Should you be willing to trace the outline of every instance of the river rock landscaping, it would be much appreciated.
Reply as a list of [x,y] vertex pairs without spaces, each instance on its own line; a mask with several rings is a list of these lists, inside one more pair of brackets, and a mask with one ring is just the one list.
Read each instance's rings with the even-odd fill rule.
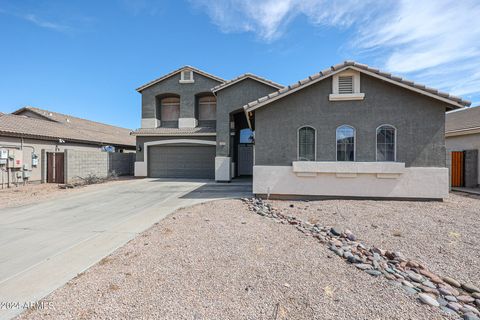
[[408,294],[414,295],[423,303],[434,307],[438,307],[447,313],[456,313],[466,319],[480,319],[480,289],[472,283],[462,283],[450,277],[442,277],[430,271],[425,264],[405,257],[401,252],[393,252],[373,246],[369,246],[357,240],[356,236],[348,229],[344,230],[331,226],[323,226],[318,223],[314,224],[301,220],[294,216],[283,214],[261,199],[243,199],[248,205],[250,210],[261,216],[270,218],[280,223],[294,225],[298,231],[313,237],[323,244],[327,245],[330,250],[350,264],[372,276],[377,277],[382,276],[396,286],[402,286]]

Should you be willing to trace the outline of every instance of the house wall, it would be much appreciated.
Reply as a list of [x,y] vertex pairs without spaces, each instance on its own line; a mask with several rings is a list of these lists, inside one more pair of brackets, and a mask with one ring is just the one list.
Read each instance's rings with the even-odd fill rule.
[[217,93],[217,139],[216,160],[217,164],[216,169],[216,181],[230,181],[231,177],[232,160],[232,154],[230,134],[230,113],[237,111],[244,113],[242,107],[248,103],[278,90],[278,89],[257,81],[248,78],[222,90]]
[[166,94],[175,94],[180,96],[180,118],[191,119],[196,118],[195,106],[196,104],[196,95],[203,93],[211,93],[211,89],[221,83],[220,82],[194,72],[194,83],[179,83],[181,75],[180,72],[154,85],[145,89],[141,92],[142,96],[142,127],[157,127],[153,125],[147,126],[155,121],[149,121],[151,120],[160,119],[160,114],[157,114],[156,110],[157,106],[157,97]]
[[[32,168],[31,175],[28,181],[31,182],[41,182],[42,178],[42,166],[46,163],[46,159],[44,159],[42,150],[49,152],[62,152],[66,149],[70,149],[86,151],[99,151],[102,149],[97,145],[83,144],[67,142],[63,144],[59,144],[55,141],[24,138],[23,141],[23,162]],[[7,149],[15,147],[19,148],[22,145],[21,138],[16,137],[0,136],[0,148],[5,148]],[[38,157],[38,167],[32,167],[32,153],[35,153]],[[7,179],[5,172],[0,172],[4,176],[5,182]],[[12,173],[11,179],[14,178]],[[1,176],[0,178],[0,184],[1,182]]]
[[[327,79],[269,104],[255,111],[255,158],[253,184],[254,194],[279,196],[292,195],[392,198],[442,199],[448,195],[448,173],[444,140],[445,104],[371,77],[361,74],[361,92],[366,94],[364,100],[346,101],[329,101],[329,95],[332,91],[332,79]],[[305,125],[313,126],[317,131],[317,156],[314,168],[307,168],[303,171],[295,171],[295,163],[297,156],[297,129]],[[390,124],[397,128],[397,162],[384,164],[376,161],[376,128],[383,124]],[[356,162],[336,162],[336,128],[345,124],[352,126],[356,129]],[[394,170],[396,165],[401,165],[405,168],[398,172]]]
[[255,165],[290,165],[297,157],[297,129],[307,124],[317,129],[317,161],[336,161],[336,127],[346,124],[353,126],[356,130],[356,161],[376,161],[376,128],[384,123],[397,127],[397,161],[405,163],[407,167],[446,167],[444,134],[445,118],[445,105],[437,101],[399,87],[362,74],[361,79],[361,92],[366,93],[363,101],[329,101],[329,95],[332,91],[332,78],[327,79],[272,103],[255,111]]
[[[446,137],[446,147],[448,154],[452,151],[476,150],[480,153],[480,133],[475,134],[463,135],[458,136],[454,136]],[[477,164],[477,184],[480,184],[480,154],[477,159],[478,159]],[[468,172],[465,173],[468,175]]]

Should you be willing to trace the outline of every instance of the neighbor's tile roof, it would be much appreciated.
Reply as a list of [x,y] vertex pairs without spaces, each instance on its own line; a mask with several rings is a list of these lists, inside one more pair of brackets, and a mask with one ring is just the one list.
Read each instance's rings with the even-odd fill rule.
[[216,76],[196,68],[188,65],[186,65],[167,74],[161,77],[151,81],[137,88],[136,91],[140,92],[145,89],[170,77],[184,70],[191,70],[194,72],[199,74],[217,81],[221,83],[225,82],[225,80]]
[[[50,111],[32,107],[26,107],[16,111],[11,114],[4,114],[0,119],[0,134],[7,135],[24,136],[52,140],[62,139],[66,141],[72,141],[104,145],[131,146],[135,146],[135,138],[130,135],[130,130],[123,128],[109,125]],[[45,120],[21,115],[25,111],[30,111],[45,118]]]
[[217,86],[212,89],[212,92],[216,92],[221,90],[234,84],[248,78],[264,83],[278,89],[280,89],[284,87],[283,85],[279,84],[265,78],[249,73],[245,73],[233,79],[227,81]]
[[449,94],[402,78],[369,66],[352,61],[345,61],[344,63],[338,64],[331,67],[288,86],[268,95],[251,102],[243,107],[247,111],[258,108],[273,101],[284,97],[304,87],[308,86],[324,79],[342,70],[350,68],[369,73],[381,78],[388,80],[403,86],[409,87],[414,90],[418,90],[424,93],[436,96],[442,100],[446,99],[450,101],[452,105],[459,107],[465,106],[469,106],[471,102]]
[[478,107],[473,107],[469,108],[461,109],[457,111],[448,112],[446,115],[446,124],[445,129],[446,133],[466,130],[473,129],[480,129],[480,106],[476,106]]
[[213,136],[216,134],[216,130],[212,128],[205,127],[185,128],[170,128],[160,127],[158,128],[144,128],[138,129],[130,134],[137,136],[192,136],[196,135],[201,136]]

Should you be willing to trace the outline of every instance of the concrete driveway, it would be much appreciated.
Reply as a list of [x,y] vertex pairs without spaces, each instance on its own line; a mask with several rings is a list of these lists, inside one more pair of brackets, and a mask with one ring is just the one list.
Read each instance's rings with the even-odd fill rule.
[[[0,319],[7,319],[23,311],[24,303],[37,301],[42,298],[109,254],[164,217],[179,208],[215,199],[251,196],[251,183],[247,180],[220,185],[210,181],[194,181],[150,179],[124,181],[94,186],[71,196],[20,207],[0,209]],[[10,306],[2,305],[2,302],[13,302]]]

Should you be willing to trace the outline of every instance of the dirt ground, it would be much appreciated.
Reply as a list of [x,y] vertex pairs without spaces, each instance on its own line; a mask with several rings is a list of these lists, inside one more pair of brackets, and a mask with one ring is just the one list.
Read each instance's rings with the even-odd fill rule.
[[[239,200],[226,200],[207,203],[177,211],[47,297],[54,308],[47,310],[35,310],[22,315],[21,319],[282,319],[445,319],[450,317],[439,309],[421,304],[404,290],[381,277],[374,278],[346,263],[313,238],[298,232],[294,226],[281,224],[248,211],[247,206]],[[387,249],[402,251],[406,255],[418,256],[439,273],[470,280],[478,285],[478,232],[480,225],[480,199],[452,194],[445,202],[349,201],[342,200],[303,202],[272,201],[273,206],[324,225],[336,224],[350,228],[362,241]]]
[[58,184],[34,184],[20,185],[16,187],[0,189],[0,208],[14,207],[26,205],[55,198],[69,195],[73,193],[77,193],[87,189],[100,186],[105,183],[119,183],[131,179],[130,177],[122,177],[115,180],[108,181],[101,184],[95,185],[81,186],[73,188],[65,189],[60,188]]

